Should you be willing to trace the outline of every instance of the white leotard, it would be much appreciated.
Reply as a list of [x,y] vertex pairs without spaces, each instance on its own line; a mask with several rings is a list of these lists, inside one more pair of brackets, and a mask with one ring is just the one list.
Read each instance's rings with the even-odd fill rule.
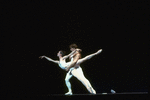
[[64,70],[67,69],[65,67],[69,65],[71,65],[69,64],[73,61],[73,57],[72,57],[70,62],[65,63],[67,62],[64,60],[60,60],[59,65],[60,68]]
[[[67,61],[63,60],[64,61],[60,60],[59,65],[60,68],[64,70],[66,69],[66,66],[70,65],[73,60],[73,55],[71,55],[71,61],[66,63],[66,62]],[[66,72],[70,74],[72,71],[73,69],[74,71],[75,67],[71,67],[73,68],[70,68],[68,72]],[[77,68],[81,69],[79,65],[78,67],[75,68]]]

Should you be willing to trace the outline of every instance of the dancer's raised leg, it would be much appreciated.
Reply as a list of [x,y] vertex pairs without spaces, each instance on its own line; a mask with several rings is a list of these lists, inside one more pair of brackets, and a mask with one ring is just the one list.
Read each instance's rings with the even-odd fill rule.
[[100,54],[102,51],[102,49],[99,50],[95,53],[89,55],[83,58],[78,60],[77,63],[77,65],[79,65],[85,61],[90,59],[94,56]]
[[72,76],[70,73],[70,72],[66,74],[65,82],[68,89],[68,92],[64,94],[67,95],[72,95],[72,93],[70,81],[69,81]]
[[72,70],[72,72],[73,76],[74,76],[83,83],[83,84],[91,94],[96,94],[96,92],[91,85],[89,81],[89,80],[86,79],[80,66],[79,68]]

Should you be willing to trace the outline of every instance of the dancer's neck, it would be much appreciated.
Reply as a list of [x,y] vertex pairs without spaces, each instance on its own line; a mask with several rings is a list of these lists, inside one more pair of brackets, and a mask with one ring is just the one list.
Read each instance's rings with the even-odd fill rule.
[[59,56],[59,60],[60,60],[64,57],[61,56]]

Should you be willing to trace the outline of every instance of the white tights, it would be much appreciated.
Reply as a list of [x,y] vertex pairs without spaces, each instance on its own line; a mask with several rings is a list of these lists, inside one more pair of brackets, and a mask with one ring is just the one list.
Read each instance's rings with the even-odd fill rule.
[[68,89],[68,91],[72,93],[70,81],[69,81],[72,76],[75,76],[78,80],[82,82],[82,83],[87,89],[91,94],[96,94],[96,92],[92,87],[90,83],[85,77],[84,75],[81,67],[79,67],[77,68],[72,70],[71,72],[69,71],[66,76],[65,81],[66,85]]

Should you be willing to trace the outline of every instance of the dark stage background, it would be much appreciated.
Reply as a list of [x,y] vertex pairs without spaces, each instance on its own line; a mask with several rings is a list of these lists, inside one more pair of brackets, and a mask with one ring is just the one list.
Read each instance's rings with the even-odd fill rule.
[[[2,28],[4,34],[3,36],[4,50],[3,48],[4,66],[2,72],[2,88],[5,95],[11,94],[12,95],[38,95],[59,94],[63,94],[68,91],[64,80],[65,78],[66,72],[62,70],[55,64],[44,59],[39,59],[39,56],[45,55],[53,59],[58,60],[57,53],[60,50],[65,50],[67,54],[70,53],[69,48],[69,44],[76,43],[82,50],[82,57],[95,52],[100,49],[103,49],[102,53],[96,56],[82,64],[81,65],[85,75],[90,81],[97,93],[108,92],[112,89],[119,93],[122,92],[148,92],[148,78],[148,63],[146,62],[148,55],[148,47],[147,45],[148,41],[146,33],[144,20],[146,20],[145,6],[145,2],[119,1],[113,1],[109,2],[102,0],[92,0],[91,2],[82,0],[78,1],[59,1],[49,0],[45,1],[39,0],[28,2],[24,0],[19,1],[19,0],[8,2],[3,3],[3,9],[4,16],[3,20],[4,24]],[[73,93],[77,94],[82,93],[88,93],[85,87],[74,77],[69,81],[71,81]]]

